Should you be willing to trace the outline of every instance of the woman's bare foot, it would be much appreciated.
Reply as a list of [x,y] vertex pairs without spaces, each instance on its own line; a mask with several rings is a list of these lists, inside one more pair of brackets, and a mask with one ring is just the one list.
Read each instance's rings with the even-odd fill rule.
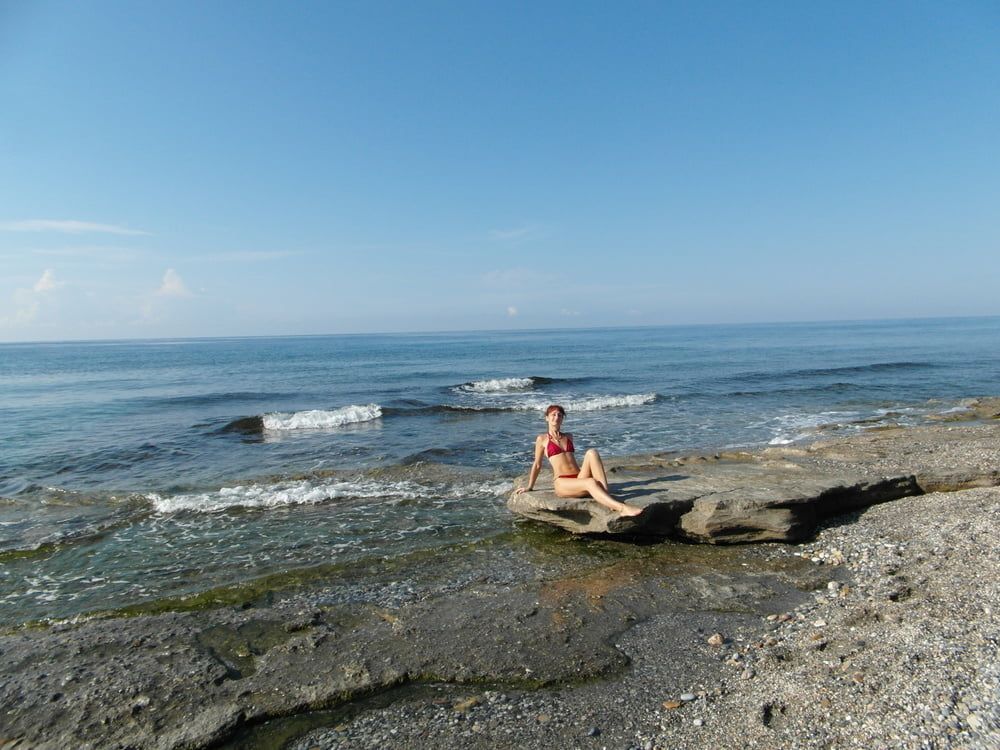
[[644,509],[626,504],[623,504],[623,508],[617,512],[622,516],[636,516],[641,514]]

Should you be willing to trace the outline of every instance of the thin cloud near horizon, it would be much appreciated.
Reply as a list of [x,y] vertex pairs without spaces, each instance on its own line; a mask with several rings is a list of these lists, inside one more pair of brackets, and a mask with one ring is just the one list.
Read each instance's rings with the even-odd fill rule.
[[544,228],[538,225],[529,224],[523,226],[506,229],[493,229],[489,230],[489,238],[494,241],[507,242],[513,242],[538,238],[544,235]]
[[305,251],[289,250],[281,250],[277,251],[236,251],[216,253],[193,257],[189,261],[234,261],[251,262],[279,260],[291,257],[307,255]]
[[52,232],[72,234],[101,233],[128,236],[149,236],[149,232],[111,224],[73,220],[60,220],[33,219],[24,220],[0,222],[0,231],[23,232]]

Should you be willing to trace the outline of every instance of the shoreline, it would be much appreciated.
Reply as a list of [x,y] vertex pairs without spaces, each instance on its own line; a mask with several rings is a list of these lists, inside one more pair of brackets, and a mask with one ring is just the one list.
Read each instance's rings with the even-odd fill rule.
[[[482,560],[448,586],[426,593],[392,589],[372,600],[324,601],[316,586],[234,606],[70,623],[0,635],[0,708],[6,737],[28,747],[265,747],[265,733],[280,724],[305,737],[294,747],[605,747],[801,746],[814,747],[999,747],[998,668],[1000,487],[965,487],[971,481],[1000,485],[1000,423],[994,421],[875,432],[800,446],[761,449],[774,457],[799,452],[818,470],[865,458],[864,470],[885,475],[918,463],[949,491],[890,501],[826,521],[805,545],[767,544],[727,547],[668,543],[636,547],[608,540],[580,541],[545,532],[516,534],[508,565],[531,565],[535,575],[507,576]],[[329,709],[333,730],[305,726]],[[927,701],[913,691],[925,685]]]

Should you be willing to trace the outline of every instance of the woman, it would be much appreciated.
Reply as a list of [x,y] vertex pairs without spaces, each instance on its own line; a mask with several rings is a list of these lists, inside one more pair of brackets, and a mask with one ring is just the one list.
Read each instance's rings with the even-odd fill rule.
[[534,459],[527,486],[516,489],[516,494],[532,491],[542,465],[543,453],[549,458],[554,474],[554,488],[556,496],[569,498],[590,496],[600,504],[624,516],[636,516],[644,509],[615,500],[609,493],[606,474],[601,458],[595,449],[586,450],[582,466],[578,466],[575,458],[572,435],[561,431],[565,411],[562,406],[553,404],[546,409],[545,418],[548,425],[547,433],[536,438]]

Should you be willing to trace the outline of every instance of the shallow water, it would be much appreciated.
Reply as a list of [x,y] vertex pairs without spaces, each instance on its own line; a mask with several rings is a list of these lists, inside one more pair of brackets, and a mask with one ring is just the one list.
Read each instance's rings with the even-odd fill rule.
[[507,544],[525,531],[502,506],[513,480],[530,462],[532,437],[544,428],[539,411],[550,402],[564,403],[577,446],[615,455],[784,443],[893,423],[911,424],[956,407],[963,398],[996,393],[1000,370],[1000,318],[909,321],[416,335],[304,337],[1,345],[0,366],[0,625],[55,618],[189,596],[224,587],[252,586],[263,577],[344,566],[338,575],[359,576],[372,561],[401,563],[400,580],[413,553],[446,549],[471,556],[481,543]]

